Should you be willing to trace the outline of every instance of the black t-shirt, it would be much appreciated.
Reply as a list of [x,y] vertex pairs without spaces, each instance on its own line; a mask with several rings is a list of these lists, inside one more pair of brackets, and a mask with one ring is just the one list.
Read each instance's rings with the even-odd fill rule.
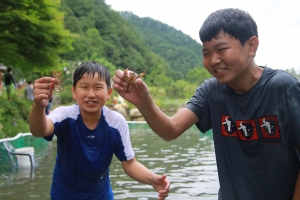
[[220,187],[219,199],[226,200],[264,200],[268,199],[277,200],[283,200],[292,199],[296,181],[300,166],[298,155],[295,146],[300,146],[300,83],[291,75],[281,70],[275,70],[265,67],[260,80],[248,91],[242,94],[238,94],[226,84],[221,84],[214,78],[208,79],[197,89],[195,94],[186,106],[198,116],[199,121],[196,125],[202,133],[212,129],[214,140]]
[[5,86],[6,85],[8,85],[15,84],[14,79],[12,74],[7,73],[4,77]]

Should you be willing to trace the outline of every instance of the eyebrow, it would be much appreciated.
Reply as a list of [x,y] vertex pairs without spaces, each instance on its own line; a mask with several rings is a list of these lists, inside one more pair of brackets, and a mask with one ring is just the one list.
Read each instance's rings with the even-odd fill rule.
[[[220,42],[216,44],[212,47],[215,48],[222,45],[227,44],[229,43],[226,42]],[[207,49],[203,48],[202,47],[202,51]]]
[[[91,84],[88,82],[81,82],[78,84],[82,85]],[[103,82],[94,84],[95,85],[105,85],[105,83],[101,83]]]

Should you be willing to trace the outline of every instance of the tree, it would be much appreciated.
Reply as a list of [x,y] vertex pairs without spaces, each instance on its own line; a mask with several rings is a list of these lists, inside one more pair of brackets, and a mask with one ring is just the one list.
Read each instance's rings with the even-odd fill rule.
[[63,13],[58,10],[60,4],[60,0],[0,0],[0,47],[0,61],[6,65],[10,65],[16,67],[20,67],[23,69],[42,71],[58,65],[60,60],[59,54],[72,49],[72,45],[73,35],[63,27]]
[[120,12],[120,15],[130,22],[134,29],[145,42],[150,49],[156,54],[162,57],[168,64],[171,68],[173,72],[168,74],[168,76],[175,80],[184,79],[186,80],[186,75],[189,69],[191,69],[197,66],[201,65],[203,58],[201,50],[203,46],[189,36],[178,30],[163,23],[147,17],[145,18],[140,18],[132,13],[127,11],[125,12]]
[[203,83],[205,79],[211,78],[212,77],[210,73],[203,67],[197,67],[190,69],[187,74],[187,78],[189,81],[189,82],[198,84],[199,85]]
[[291,69],[286,69],[286,73],[287,72],[291,74],[296,78],[297,78],[298,81],[300,81],[300,68],[297,69],[293,68],[289,68]]

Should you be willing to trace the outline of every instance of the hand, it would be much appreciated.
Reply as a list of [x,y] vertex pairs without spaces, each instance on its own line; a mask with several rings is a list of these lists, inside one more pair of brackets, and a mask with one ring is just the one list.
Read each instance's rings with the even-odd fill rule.
[[169,193],[170,183],[168,179],[167,180],[166,175],[161,176],[159,175],[155,175],[152,179],[152,186],[158,193],[158,200],[163,200],[167,198]]
[[43,77],[41,78],[36,80],[33,86],[34,101],[36,105],[37,105],[42,108],[44,108],[46,107],[51,96],[52,96],[53,90],[49,83],[51,83],[55,81],[55,79],[50,77]]
[[[115,74],[112,79],[113,81],[113,87],[119,94],[122,97],[131,103],[138,107],[139,106],[142,104],[147,104],[147,102],[151,100],[149,90],[146,84],[139,78],[135,81],[131,88],[131,89],[130,93],[126,93],[125,90],[125,88],[127,84],[125,80],[123,80],[123,76],[124,72],[120,70],[116,70],[115,73]],[[128,73],[130,73],[129,70]]]

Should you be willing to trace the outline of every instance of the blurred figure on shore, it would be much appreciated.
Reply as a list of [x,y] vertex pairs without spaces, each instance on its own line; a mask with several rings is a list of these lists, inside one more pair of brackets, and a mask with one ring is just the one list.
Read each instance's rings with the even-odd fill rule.
[[7,96],[9,101],[12,101],[12,96],[14,95],[15,91],[15,82],[13,76],[13,71],[11,67],[8,67],[7,70],[7,72],[4,77],[4,81],[6,86]]
[[2,76],[3,78],[4,74],[1,70],[0,72],[0,97],[2,95],[3,85]]
[[28,84],[24,91],[25,99],[29,100],[30,101],[34,101],[33,92],[33,85],[32,81],[28,81]]
[[45,109],[46,115],[48,115],[50,113],[52,105],[52,96],[51,96]]

